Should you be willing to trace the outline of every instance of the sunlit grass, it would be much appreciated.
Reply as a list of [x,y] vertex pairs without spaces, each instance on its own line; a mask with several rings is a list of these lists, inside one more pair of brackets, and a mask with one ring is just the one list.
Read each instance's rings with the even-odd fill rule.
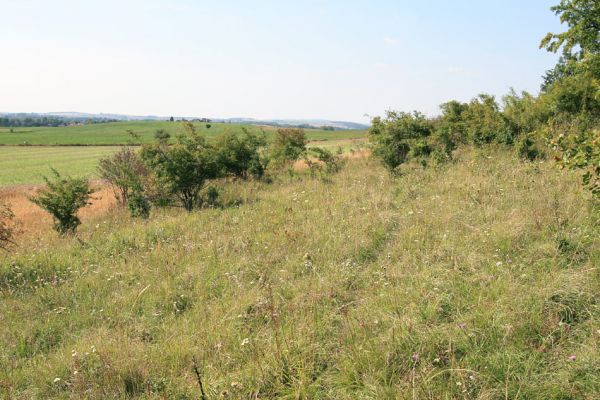
[[116,210],[83,225],[79,239],[59,239],[49,230],[25,242],[11,255],[0,255],[0,395],[10,398],[200,398],[191,358],[196,357],[209,398],[281,398],[366,399],[442,398],[481,399],[510,398],[533,399],[593,398],[600,390],[599,318],[598,295],[600,288],[598,233],[588,197],[573,175],[557,170],[552,163],[523,163],[504,151],[465,150],[453,162],[437,168],[408,167],[400,177],[393,179],[371,159],[353,160],[329,183],[303,176],[278,178],[274,183],[236,182],[225,187],[222,201],[231,206],[187,214],[179,210],[158,211],[149,222],[128,219],[125,211]]

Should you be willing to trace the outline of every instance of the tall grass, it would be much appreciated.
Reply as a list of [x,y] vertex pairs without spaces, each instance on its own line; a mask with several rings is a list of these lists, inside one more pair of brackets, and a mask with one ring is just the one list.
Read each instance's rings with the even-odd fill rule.
[[590,201],[571,174],[556,170],[551,163],[522,163],[503,151],[463,150],[450,165],[434,169],[408,168],[395,180],[371,160],[354,160],[329,183],[303,178],[283,178],[270,185],[252,182],[233,183],[223,195],[227,207],[188,214],[171,210],[154,215],[149,222],[129,220],[120,210],[82,226],[79,241],[45,235],[23,244],[13,255],[0,255],[0,394],[9,398],[200,398],[192,361],[195,357],[208,398],[280,398],[365,399],[444,398],[486,399],[505,398],[538,399],[596,398],[600,390],[600,336],[598,295],[600,287],[598,231]]

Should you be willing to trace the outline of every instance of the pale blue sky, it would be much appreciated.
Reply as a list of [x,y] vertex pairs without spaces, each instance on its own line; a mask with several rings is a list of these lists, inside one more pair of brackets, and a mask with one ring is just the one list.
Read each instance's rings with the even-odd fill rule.
[[559,0],[429,0],[287,1],[97,0],[0,0],[0,111],[13,112],[69,111],[192,116],[276,118],[324,118],[366,122],[365,114],[380,115],[387,109],[406,110],[418,109],[436,115],[440,103],[452,99],[466,101],[483,91],[501,96],[511,87],[537,92],[543,72],[555,64],[556,56],[537,49],[540,39],[549,31],[562,30],[557,17],[548,9]]

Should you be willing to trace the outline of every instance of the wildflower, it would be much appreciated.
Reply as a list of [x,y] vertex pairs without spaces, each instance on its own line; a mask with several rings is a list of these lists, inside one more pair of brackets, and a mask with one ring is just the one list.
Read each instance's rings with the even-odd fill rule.
[[568,360],[571,361],[576,361],[577,358],[576,355],[572,355],[568,357]]
[[241,343],[241,345],[242,347],[248,345],[250,341],[249,338],[244,338]]
[[416,363],[419,361],[420,357],[419,353],[415,352],[414,351],[411,357],[412,361]]

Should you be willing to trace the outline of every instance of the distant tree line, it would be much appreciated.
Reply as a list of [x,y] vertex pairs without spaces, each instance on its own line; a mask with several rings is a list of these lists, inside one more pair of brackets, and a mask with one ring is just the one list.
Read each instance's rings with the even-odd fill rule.
[[94,124],[103,123],[115,122],[119,121],[115,119],[95,118],[75,118],[53,117],[33,117],[29,116],[25,117],[17,116],[0,116],[0,127],[8,127],[12,128],[25,127],[55,127],[64,126],[77,123],[84,124]]

